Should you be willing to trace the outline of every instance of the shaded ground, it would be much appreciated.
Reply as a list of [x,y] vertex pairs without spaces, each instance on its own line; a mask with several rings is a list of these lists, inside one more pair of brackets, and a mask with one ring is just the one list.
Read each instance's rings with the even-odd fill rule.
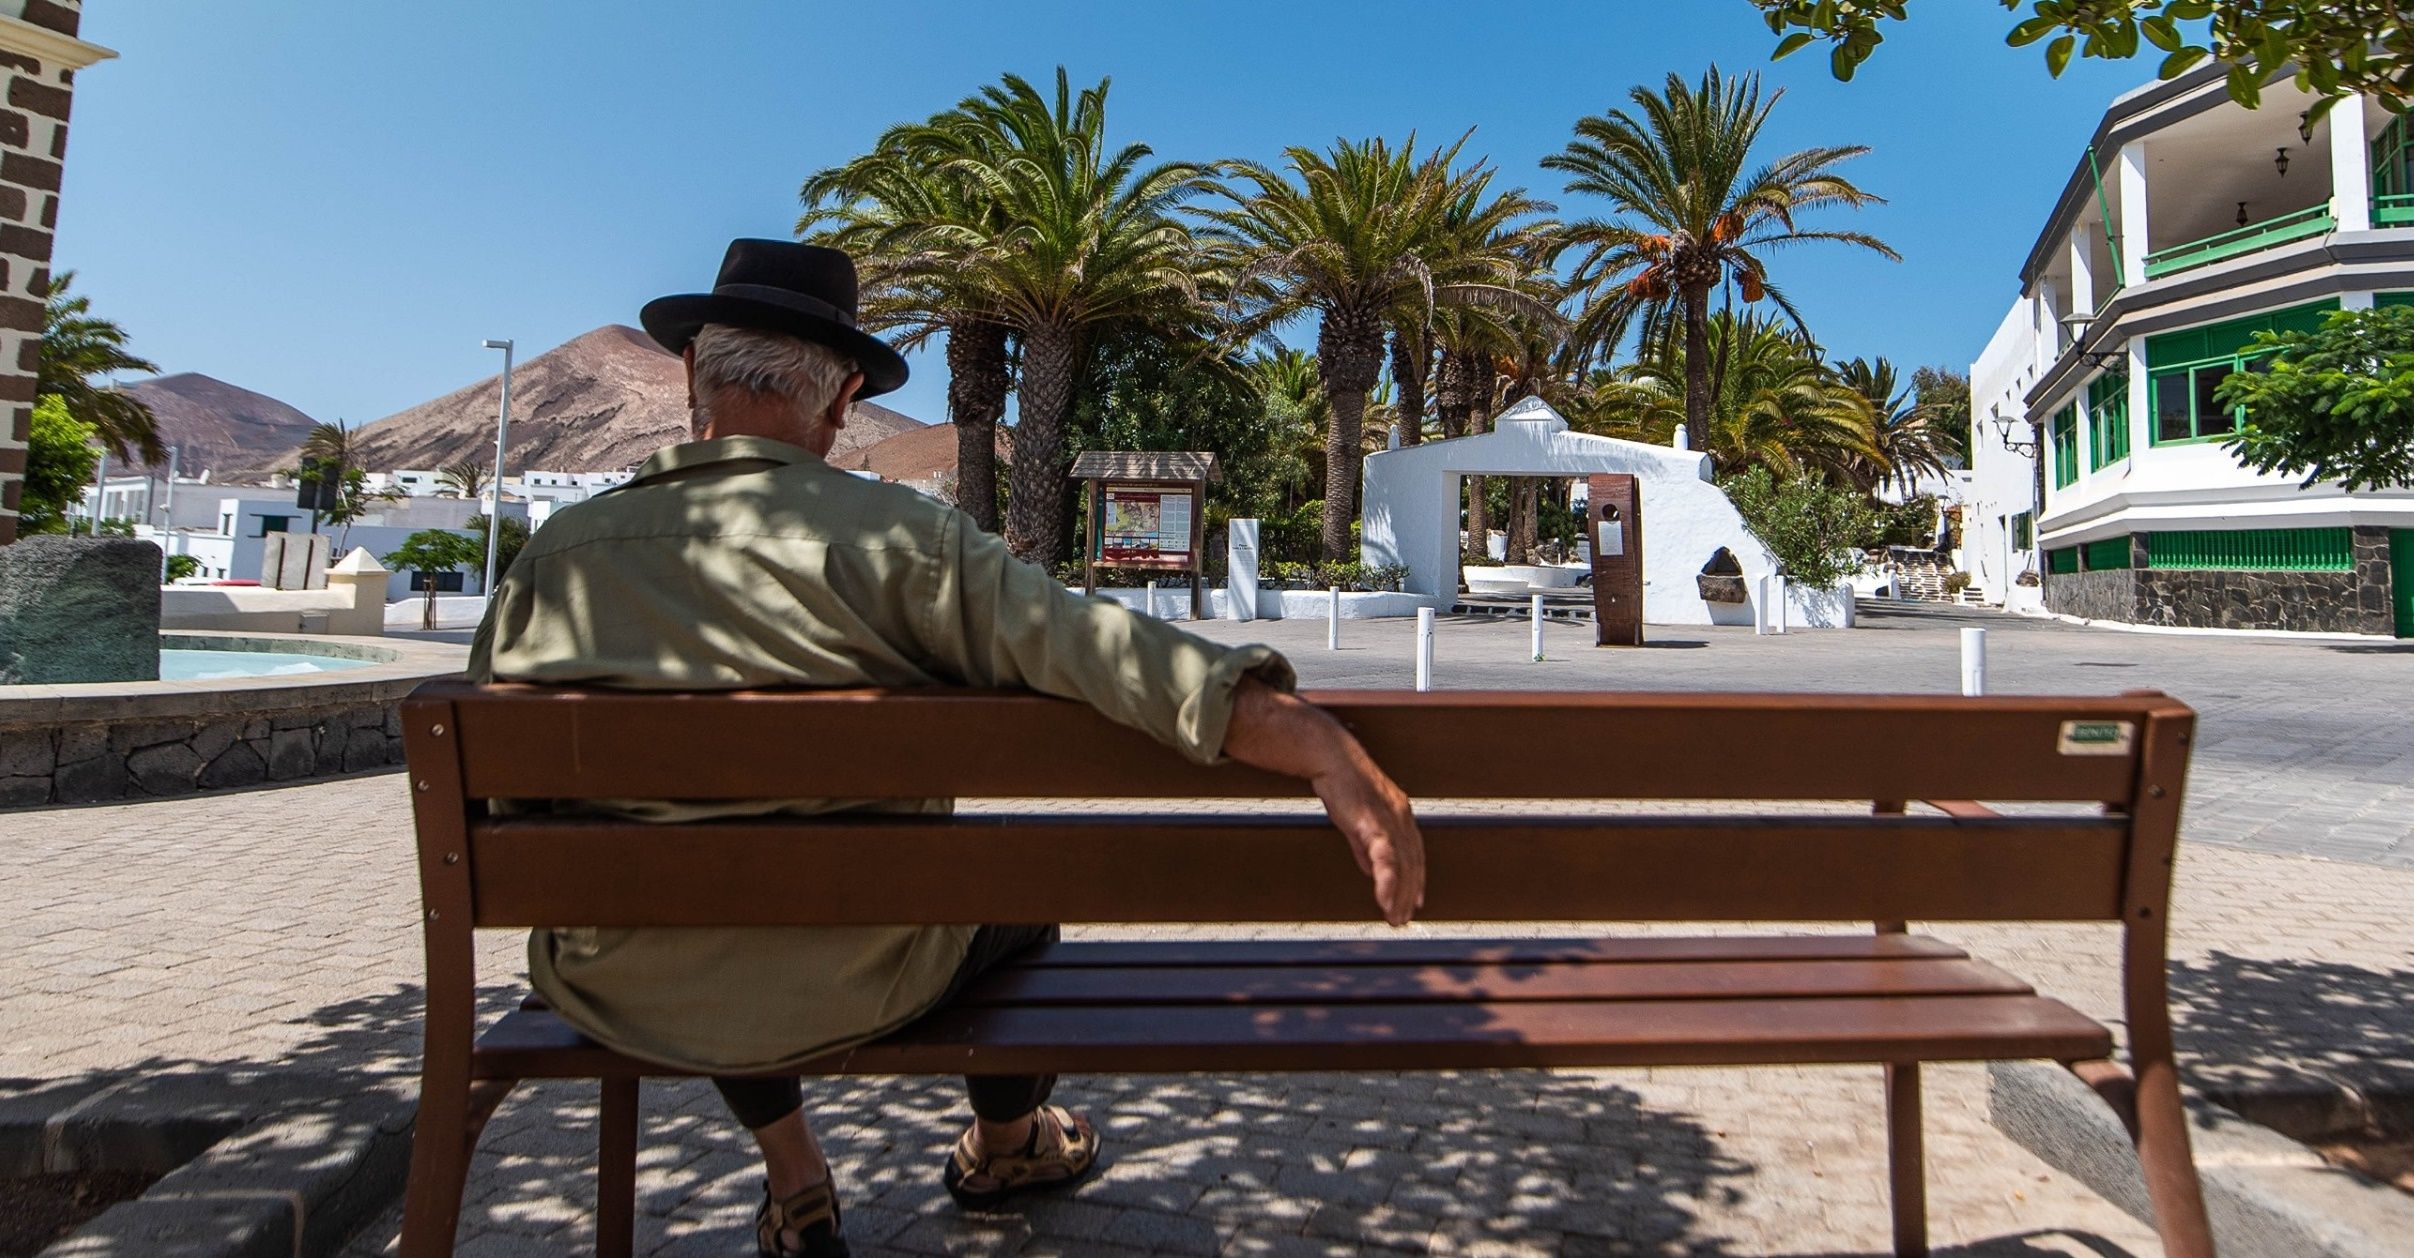
[[0,1179],[0,1258],[29,1258],[118,1202],[137,1197],[160,1177],[138,1172],[80,1171]]

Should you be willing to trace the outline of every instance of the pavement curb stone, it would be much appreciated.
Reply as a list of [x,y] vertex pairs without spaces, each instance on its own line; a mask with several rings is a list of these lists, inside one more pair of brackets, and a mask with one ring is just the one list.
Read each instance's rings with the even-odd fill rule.
[[340,1250],[353,1234],[397,1200],[407,1180],[414,1092],[402,1079],[355,1080],[332,1075],[259,1073],[234,1076],[176,1075],[134,1080],[101,1079],[43,1084],[0,1096],[0,1169],[14,1173],[95,1169],[163,1171],[163,1177],[139,1198],[118,1204],[43,1251],[40,1258],[88,1258],[137,1252],[174,1258],[323,1258]]
[[[2216,1243],[2228,1258],[2406,1258],[2414,1231],[2414,1199],[2391,1188],[2330,1166],[2311,1150],[2218,1105],[2190,1097],[2191,1139]],[[2045,1162],[2073,1176],[2136,1219],[2151,1222],[2151,1211],[2133,1147],[2118,1119],[2092,1090],[2060,1067],[2032,1062],[1998,1062],[1989,1064],[1989,1114],[1993,1125]]]

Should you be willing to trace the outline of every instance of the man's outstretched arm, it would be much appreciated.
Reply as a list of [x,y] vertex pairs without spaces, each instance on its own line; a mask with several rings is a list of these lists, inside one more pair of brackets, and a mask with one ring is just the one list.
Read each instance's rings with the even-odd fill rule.
[[1250,677],[1239,682],[1223,746],[1225,756],[1250,766],[1307,780],[1348,842],[1361,869],[1372,878],[1376,900],[1389,924],[1404,927],[1424,902],[1425,852],[1409,798],[1372,759],[1359,742],[1330,715],[1297,696]]

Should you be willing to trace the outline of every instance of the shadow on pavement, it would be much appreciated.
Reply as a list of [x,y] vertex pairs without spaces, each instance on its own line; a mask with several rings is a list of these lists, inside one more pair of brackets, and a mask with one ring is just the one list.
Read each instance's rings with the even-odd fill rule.
[[2172,1005],[2178,1039],[2193,1085],[2209,1093],[2263,1092],[2346,1087],[2358,1092],[2414,1096],[2414,969],[2382,970],[2310,959],[2247,959],[2216,951],[2207,961],[2175,961],[2171,968]]

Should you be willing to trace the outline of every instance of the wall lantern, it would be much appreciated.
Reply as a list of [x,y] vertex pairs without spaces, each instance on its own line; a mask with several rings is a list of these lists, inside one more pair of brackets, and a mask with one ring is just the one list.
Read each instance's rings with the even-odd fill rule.
[[2242,228],[2248,225],[2249,219],[2246,210],[2246,202],[2242,201],[2237,203],[2237,212],[2235,221],[2238,227]]
[[2290,163],[2288,155],[2288,150],[2284,145],[2276,149],[2275,166],[2279,175],[2284,178]]
[[1990,407],[1994,424],[1998,429],[2000,441],[2007,452],[2019,457],[2032,457],[2036,452],[2039,444],[2033,439],[2023,442],[2013,441],[2012,434],[2016,421],[2002,411],[2000,404]]
[[2062,317],[2060,323],[2070,336],[2073,350],[2099,369],[2110,368],[2117,364],[2125,364],[2128,354],[2126,347],[2117,345],[2110,349],[2088,350],[2084,348],[2087,331],[2094,318],[2092,314],[2077,313]]

